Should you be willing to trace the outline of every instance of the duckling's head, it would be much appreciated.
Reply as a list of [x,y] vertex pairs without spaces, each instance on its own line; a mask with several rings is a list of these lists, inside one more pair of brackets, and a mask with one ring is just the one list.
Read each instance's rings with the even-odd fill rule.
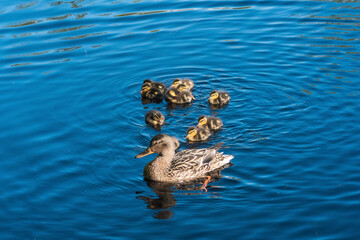
[[177,88],[180,92],[185,91],[187,90],[187,86],[184,84],[179,84],[177,87]]
[[206,125],[207,123],[207,119],[206,115],[201,115],[198,119],[198,123],[201,125]]
[[145,83],[151,84],[152,82],[152,80],[151,79],[147,79],[145,80],[144,80],[143,84],[147,84]]
[[177,143],[174,138],[174,137],[164,134],[157,134],[151,141],[149,147],[142,152],[136,155],[135,158],[140,158],[148,155],[154,153],[161,153],[167,150],[175,151],[176,147],[177,148],[179,144],[178,140]]
[[189,127],[187,131],[186,139],[190,140],[191,139],[197,134],[197,130],[196,127]]
[[161,112],[157,111],[155,111],[153,115],[152,114],[153,119],[159,123],[161,125],[163,124],[165,119]]
[[174,78],[173,85],[174,86],[176,87],[183,82],[182,81],[180,78],[176,78],[175,80]]
[[210,93],[210,98],[215,99],[216,99],[220,96],[219,95],[218,91],[214,90]]
[[140,93],[144,93],[148,92],[151,88],[150,84],[146,83],[147,84],[143,84],[141,89]]

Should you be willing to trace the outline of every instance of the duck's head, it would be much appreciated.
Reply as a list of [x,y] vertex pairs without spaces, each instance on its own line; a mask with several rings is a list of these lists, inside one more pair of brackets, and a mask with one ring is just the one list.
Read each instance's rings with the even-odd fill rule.
[[180,78],[176,78],[175,80],[174,78],[173,85],[174,86],[176,87],[183,82],[182,81]]
[[218,91],[214,90],[210,93],[210,98],[215,99],[216,99],[220,96],[219,95]]
[[147,148],[142,152],[136,155],[135,158],[140,158],[148,155],[154,153],[161,153],[167,150],[171,150],[175,151],[178,146],[179,146],[179,142],[175,137],[164,134],[158,134],[152,139],[148,148]]
[[180,92],[185,91],[187,90],[187,86],[184,84],[179,84],[177,87],[177,88]]
[[156,112],[155,111],[153,115],[152,115],[154,120],[159,122],[160,126],[161,125],[164,123],[165,119],[161,112],[157,111]]
[[201,125],[206,125],[207,123],[207,119],[206,115],[201,115],[198,119],[198,123]]
[[187,131],[187,134],[185,138],[189,140],[190,139],[191,139],[197,134],[197,130],[196,127],[189,127]]
[[143,83],[140,93],[144,93],[148,92],[151,88],[150,84],[146,83],[144,85]]

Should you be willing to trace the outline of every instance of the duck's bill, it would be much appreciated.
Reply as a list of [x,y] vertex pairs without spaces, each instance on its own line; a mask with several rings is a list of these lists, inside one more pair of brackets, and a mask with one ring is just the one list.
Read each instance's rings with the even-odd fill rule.
[[153,152],[148,148],[147,149],[140,153],[135,156],[135,158],[141,158],[150,154],[155,153]]

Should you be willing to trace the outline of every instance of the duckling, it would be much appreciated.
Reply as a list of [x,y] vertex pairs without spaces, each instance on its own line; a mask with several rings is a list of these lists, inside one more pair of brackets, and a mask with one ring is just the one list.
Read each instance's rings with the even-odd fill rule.
[[150,79],[146,79],[145,81],[144,79],[143,86],[147,84],[150,84],[151,87],[156,87],[158,89],[164,94],[166,90],[166,85],[164,83],[160,82],[155,82]]
[[211,135],[210,131],[209,130],[205,128],[193,127],[189,127],[187,131],[186,139],[190,140],[188,141],[197,142],[204,141],[208,140]]
[[169,88],[165,93],[165,99],[167,102],[171,102],[172,103],[176,102],[176,100],[180,92],[177,88],[173,87],[169,87]]
[[182,79],[180,78],[175,78],[172,84],[172,86],[171,84],[169,88],[176,88],[177,90],[178,85],[182,83]]
[[223,125],[223,123],[221,119],[217,117],[211,116],[209,117],[205,115],[201,115],[198,119],[198,125],[196,126],[203,128],[209,129],[211,131],[216,131],[221,129]]
[[179,78],[175,78],[177,79],[174,79],[173,84],[169,87],[172,88],[178,88],[178,86],[182,84],[185,85],[186,89],[187,90],[192,91],[194,87],[194,84],[192,80],[188,78],[183,79]]
[[165,95],[167,101],[172,103],[181,104],[185,104],[190,103],[195,99],[191,92],[188,90],[186,90],[186,86],[183,84],[179,84],[176,89],[173,87],[168,90]]
[[192,91],[194,87],[194,84],[192,80],[188,78],[184,78],[182,81],[182,83],[186,86],[189,91]]
[[165,118],[161,112],[156,110],[151,110],[147,112],[145,116],[145,122],[148,124],[152,125],[154,127],[160,127],[164,124]]
[[164,96],[163,92],[157,88],[155,87],[150,87],[152,86],[148,83],[144,83],[142,87],[140,92],[143,100],[150,100],[156,102],[160,102],[163,100]]
[[210,93],[210,98],[209,96],[208,100],[211,105],[223,105],[228,104],[231,98],[227,92],[214,90]]

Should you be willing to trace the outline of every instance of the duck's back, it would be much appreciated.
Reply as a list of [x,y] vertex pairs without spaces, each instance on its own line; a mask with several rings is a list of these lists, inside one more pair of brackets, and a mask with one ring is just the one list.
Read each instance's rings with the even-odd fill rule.
[[175,156],[172,162],[169,173],[169,177],[175,180],[187,180],[194,179],[206,176],[207,173],[217,169],[221,167],[230,162],[233,157],[232,155],[223,155],[217,152],[218,148],[223,144],[221,143],[207,149],[188,149],[178,152]]

